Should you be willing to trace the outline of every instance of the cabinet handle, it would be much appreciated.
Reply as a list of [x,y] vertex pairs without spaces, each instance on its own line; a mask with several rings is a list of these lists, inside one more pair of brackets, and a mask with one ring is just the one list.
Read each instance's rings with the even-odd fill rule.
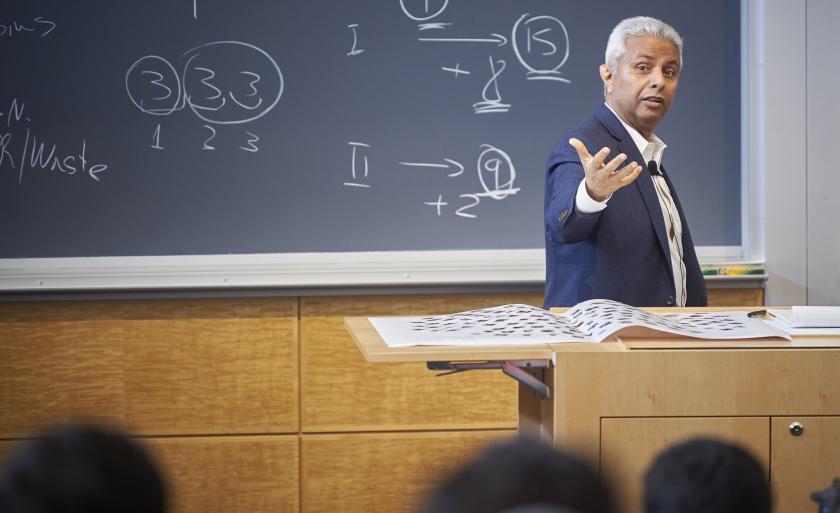
[[794,436],[801,436],[804,431],[804,427],[801,423],[797,422],[792,422],[788,427],[790,433]]

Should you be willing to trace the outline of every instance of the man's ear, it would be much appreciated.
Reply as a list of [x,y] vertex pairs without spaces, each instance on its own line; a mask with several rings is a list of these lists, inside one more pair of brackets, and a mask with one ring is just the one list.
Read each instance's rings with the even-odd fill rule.
[[604,90],[605,96],[612,93],[612,74],[610,68],[605,64],[601,64],[599,70],[600,76],[604,84]]

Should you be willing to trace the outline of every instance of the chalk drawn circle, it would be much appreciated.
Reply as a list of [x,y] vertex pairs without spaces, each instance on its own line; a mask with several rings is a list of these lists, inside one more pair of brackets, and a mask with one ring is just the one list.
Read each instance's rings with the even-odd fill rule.
[[510,157],[502,150],[491,145],[485,144],[480,147],[484,149],[480,154],[477,161],[477,167],[478,175],[481,185],[485,192],[485,195],[497,200],[503,199],[510,195],[514,194],[518,191],[514,187],[514,183],[516,176],[516,172]]
[[224,125],[241,124],[259,119],[273,109],[282,96],[284,88],[284,77],[277,63],[267,52],[251,44],[234,41],[219,41],[201,45],[191,49],[183,54],[184,63],[182,79],[186,103],[197,117],[208,123]]
[[429,10],[426,10],[426,15],[418,15],[412,14],[411,10],[406,6],[406,0],[400,0],[400,5],[403,11],[410,19],[421,22],[430,20],[438,16],[447,8],[449,0],[444,0],[441,7],[430,15],[428,15]]
[[159,116],[165,116],[170,114],[178,108],[182,91],[178,73],[169,61],[157,55],[147,55],[138,60],[127,69],[125,80],[126,91],[131,101],[138,109],[147,114]]
[[[567,62],[569,55],[569,38],[568,31],[560,20],[551,16],[532,16],[527,12],[517,20],[512,30],[511,41],[515,55],[521,64],[532,74],[558,74],[560,68]],[[528,51],[529,46],[529,39],[539,42],[543,50],[551,50],[549,55],[543,55]],[[542,35],[550,32],[553,38],[542,37],[537,40],[536,35]],[[527,57],[523,56],[523,48]]]

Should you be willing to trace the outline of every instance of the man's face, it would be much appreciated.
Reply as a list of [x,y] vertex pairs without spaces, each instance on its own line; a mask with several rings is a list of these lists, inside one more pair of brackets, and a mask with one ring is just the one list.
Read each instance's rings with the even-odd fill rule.
[[677,87],[680,69],[679,51],[674,43],[654,36],[645,35],[627,39],[625,43],[625,51],[619,60],[616,70],[611,70],[605,65],[601,66],[600,73],[607,89],[606,102],[626,123],[634,127],[644,136],[649,139],[657,125],[668,110]]

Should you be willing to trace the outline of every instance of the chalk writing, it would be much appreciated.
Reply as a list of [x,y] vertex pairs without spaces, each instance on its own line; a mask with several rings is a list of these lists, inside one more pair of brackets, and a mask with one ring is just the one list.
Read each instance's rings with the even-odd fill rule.
[[[478,181],[484,192],[458,194],[458,204],[452,206],[455,215],[467,219],[475,219],[479,216],[476,211],[483,197],[489,197],[496,200],[502,200],[517,193],[521,189],[514,187],[516,172],[512,161],[507,153],[496,147],[488,144],[484,144],[479,147],[480,151],[476,164]],[[454,169],[454,172],[446,174],[449,179],[461,176],[464,170],[463,165],[452,159],[444,158],[442,162],[423,162],[399,161],[400,165],[408,168],[445,169]],[[442,216],[451,203],[445,200],[443,193],[439,193],[436,200],[422,202],[427,206],[433,207],[437,216]]]
[[424,202],[425,205],[430,206],[436,207],[437,216],[441,216],[442,212],[441,207],[449,205],[448,203],[443,201],[442,194],[439,194],[436,201],[428,202]]
[[413,20],[419,22],[418,27],[420,31],[439,29],[443,29],[452,24],[445,22],[436,22],[430,21],[441,15],[447,7],[449,0],[400,0],[400,5],[404,14]]
[[443,160],[447,163],[435,163],[413,162],[401,162],[398,164],[405,166],[412,167],[440,168],[445,169],[457,169],[452,173],[447,174],[448,177],[456,177],[463,173],[464,167],[458,161],[446,158]]
[[569,55],[569,39],[567,30],[559,19],[549,16],[532,16],[526,12],[517,20],[512,30],[511,40],[515,55],[523,67],[527,69],[526,78],[530,80],[550,80],[568,83],[571,82],[562,76],[559,70],[567,62]]
[[485,192],[477,195],[482,196],[488,196],[496,200],[500,200],[517,193],[519,189],[513,187],[516,176],[516,171],[508,154],[502,150],[489,144],[481,145],[482,151],[479,156],[477,164],[478,175],[481,185]]
[[154,143],[154,144],[150,146],[154,149],[164,150],[162,149],[164,149],[160,144],[160,124],[157,124],[156,128],[153,135]]
[[203,127],[209,130],[210,134],[208,138],[204,140],[202,148],[204,150],[215,150],[215,147],[209,144],[212,139],[215,138],[216,132],[215,128],[209,125],[204,124]]
[[[213,125],[233,125],[249,123],[263,117],[276,106],[283,94],[284,84],[283,75],[275,60],[263,50],[251,44],[235,41],[219,41],[196,46],[183,54],[178,69],[167,59],[158,55],[147,55],[134,62],[126,72],[125,85],[130,101],[143,113],[155,116],[169,116],[175,112],[187,109],[205,123],[202,127],[211,132],[201,145],[204,150],[216,149],[208,143],[215,137],[217,129]],[[245,132],[249,137],[245,146],[238,146],[242,151],[257,152],[259,137],[251,132]],[[159,124],[155,131],[155,149],[162,149]]]
[[505,61],[501,60],[495,61],[492,56],[489,57],[491,72],[491,76],[485,85],[482,91],[482,95],[483,101],[475,103],[473,107],[476,114],[487,113],[501,113],[508,112],[511,106],[502,102],[498,84],[498,78],[504,70],[506,65]]
[[504,35],[493,33],[487,37],[453,37],[449,38],[445,37],[439,37],[435,38],[429,37],[419,37],[417,41],[426,42],[463,43],[490,43],[495,44],[500,47],[507,44],[508,40]]
[[[197,117],[209,123],[220,124],[242,124],[261,118],[277,104],[282,96],[284,83],[282,72],[274,59],[261,49],[251,44],[233,41],[221,41],[204,44],[187,51],[182,56],[186,61],[183,77],[186,103]],[[236,63],[236,67],[229,67],[227,63]]]
[[249,137],[246,142],[247,146],[241,146],[240,149],[249,152],[257,152],[259,148],[258,148],[256,144],[259,140],[258,136],[250,132],[247,131],[245,132]]
[[[18,184],[22,183],[26,169],[52,171],[65,175],[85,174],[90,178],[96,181],[100,181],[99,175],[108,169],[108,165],[101,163],[91,164],[87,155],[87,145],[85,137],[81,139],[81,148],[77,151],[61,151],[56,144],[41,139],[33,129],[30,118],[25,115],[26,109],[24,102],[13,98],[8,109],[4,114],[7,120],[6,128],[12,130],[0,134],[0,168],[6,166],[18,171]],[[21,146],[15,148],[12,144],[22,142]],[[25,135],[13,129],[21,130],[25,129]],[[15,152],[19,156],[16,163],[15,159]]]
[[358,40],[358,34],[356,29],[358,28],[358,24],[351,24],[347,26],[352,30],[353,37],[353,41],[352,48],[346,55],[351,56],[359,55],[365,51],[364,49],[357,48]]
[[182,95],[181,85],[178,73],[169,61],[157,55],[148,55],[139,59],[128,68],[125,81],[126,90],[131,101],[136,107],[146,114],[158,116],[166,116],[181,108],[180,104]]
[[32,34],[41,37],[45,37],[54,31],[56,27],[56,23],[44,17],[38,16],[30,21],[10,20],[6,20],[0,17],[0,37],[6,36],[11,38],[17,35]]
[[460,63],[456,63],[456,64],[453,68],[447,67],[441,67],[441,69],[448,72],[452,72],[456,79],[462,74],[470,76],[471,72],[466,70],[462,70],[460,67]]
[[456,215],[463,217],[472,219],[477,218],[477,215],[466,211],[476,206],[480,203],[480,197],[475,194],[461,194],[458,198],[467,198],[473,201],[461,207],[456,210]]
[[[364,188],[371,188],[370,184],[362,183],[363,179],[367,180],[369,169],[368,157],[366,153],[366,149],[370,148],[370,145],[358,142],[348,142],[348,145],[352,148],[351,171],[353,182],[344,182],[344,186]],[[360,158],[363,164],[360,169],[357,169],[357,164]]]

